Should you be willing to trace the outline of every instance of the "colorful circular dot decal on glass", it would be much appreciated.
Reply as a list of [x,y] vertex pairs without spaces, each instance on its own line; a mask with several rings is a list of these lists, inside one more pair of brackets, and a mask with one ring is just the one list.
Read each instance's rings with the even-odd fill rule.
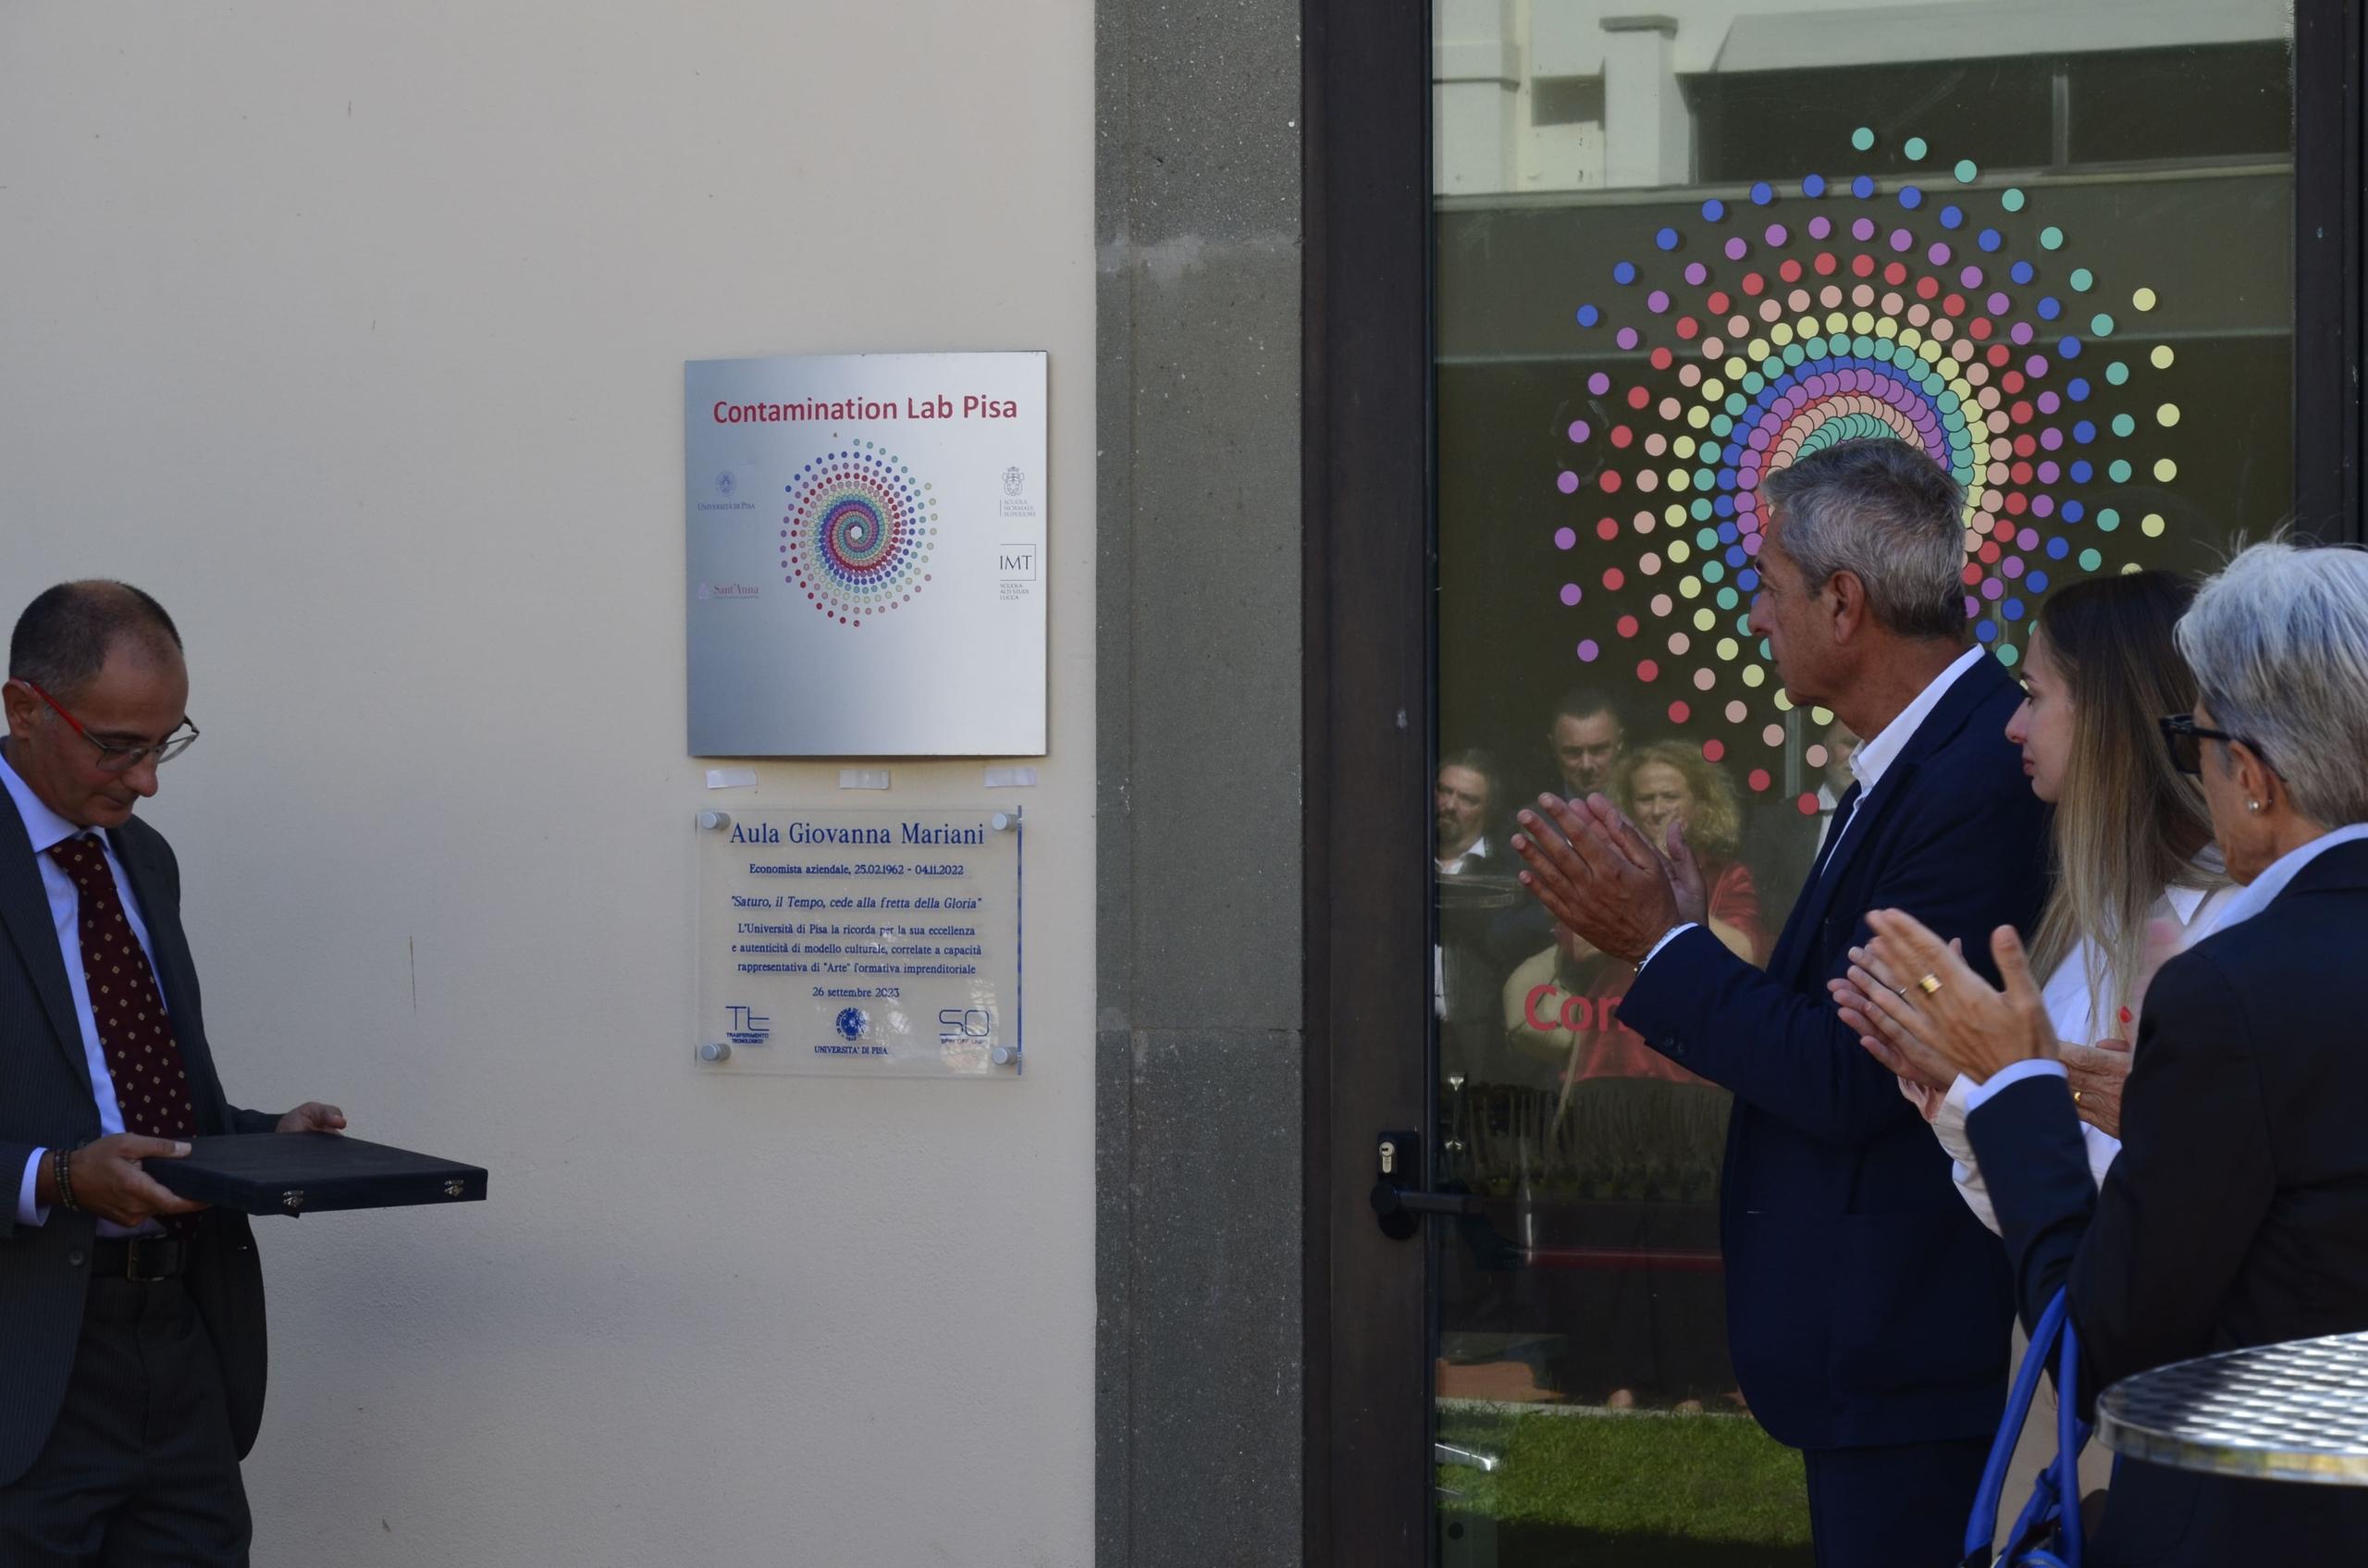
[[[2180,404],[2137,385],[2109,302],[2152,313],[2161,298],[2111,250],[2111,237],[2035,223],[2021,188],[1984,189],[1980,166],[1868,125],[1849,137],[1852,152],[1880,160],[1886,145],[1926,171],[1880,203],[1875,171],[1810,173],[1752,183],[1750,221],[1737,225],[1715,200],[1615,263],[1613,301],[1560,302],[1580,354],[1610,362],[1572,385],[1560,421],[1565,459],[1547,473],[1554,542],[1593,536],[1616,555],[1579,611],[1597,636],[1635,639],[1637,678],[1686,689],[1680,721],[1708,755],[1767,749],[1790,735],[1782,683],[1747,620],[1767,519],[1761,488],[1770,475],[1840,442],[1873,438],[1914,444],[1953,476],[1962,494],[1964,607],[1984,647],[2011,667],[2049,586],[2121,568],[2109,545],[2169,532],[2158,488],[2176,480]],[[2164,344],[2144,354],[2141,369],[2167,370],[2175,356]],[[1771,767],[1750,775],[1755,795],[1782,787]],[[1948,181],[1949,200],[1927,199],[1933,181]],[[2155,488],[2116,495],[2141,474]],[[1545,591],[1578,590],[1565,571]],[[1832,206],[1844,189],[1865,206]],[[2146,525],[2116,534],[2125,513]],[[2069,302],[2100,290],[2086,310]]]

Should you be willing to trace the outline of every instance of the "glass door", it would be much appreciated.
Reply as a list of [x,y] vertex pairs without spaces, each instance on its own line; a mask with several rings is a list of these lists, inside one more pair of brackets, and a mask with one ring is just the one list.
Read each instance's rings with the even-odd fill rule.
[[1966,486],[1964,606],[1980,643],[2011,669],[2035,609],[2053,586],[2146,566],[2205,569],[2236,533],[2265,534],[2294,506],[2293,47],[2287,6],[2164,1],[2132,35],[2133,7],[2109,0],[1815,6],[1739,0],[1635,8],[1528,0],[1439,0],[1432,15],[1432,320],[1436,525],[1431,1119],[1421,1165],[1442,1201],[1412,1245],[1428,1248],[1435,1561],[1444,1564],[1776,1564],[1810,1562],[1802,1462],[1759,1430],[1728,1356],[1718,1191],[1730,1096],[1656,1054],[1619,1019],[1628,968],[1564,941],[1513,881],[1509,813],[1541,790],[1608,793],[1648,829],[1679,816],[1708,866],[1713,932],[1741,956],[1764,962],[1825,833],[1856,741],[1825,711],[1794,708],[1748,626],[1762,477],[1807,451],[1865,435],[1916,442]]

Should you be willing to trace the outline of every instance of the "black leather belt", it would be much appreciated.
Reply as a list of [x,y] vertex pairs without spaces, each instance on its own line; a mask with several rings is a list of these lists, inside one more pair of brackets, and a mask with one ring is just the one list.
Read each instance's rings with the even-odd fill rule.
[[145,1236],[124,1239],[96,1239],[92,1245],[92,1266],[94,1278],[123,1278],[141,1283],[155,1283],[182,1277],[188,1270],[192,1251],[191,1243],[179,1238],[162,1236]]

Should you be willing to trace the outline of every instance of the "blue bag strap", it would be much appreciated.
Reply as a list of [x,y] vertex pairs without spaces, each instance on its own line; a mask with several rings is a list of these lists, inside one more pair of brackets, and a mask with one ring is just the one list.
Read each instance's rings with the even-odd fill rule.
[[2039,1320],[2009,1395],[2005,1411],[1990,1453],[1965,1534],[1965,1562],[1989,1564],[1993,1554],[1998,1515],[2009,1464],[2051,1352],[2066,1326],[2069,1311],[2068,1295],[2060,1289]]

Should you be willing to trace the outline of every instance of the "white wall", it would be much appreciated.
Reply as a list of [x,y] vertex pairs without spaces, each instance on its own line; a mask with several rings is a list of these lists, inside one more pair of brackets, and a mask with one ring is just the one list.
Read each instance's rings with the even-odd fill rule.
[[[117,574],[155,591],[183,625],[203,738],[145,812],[179,847],[212,1033],[235,1101],[339,1100],[360,1133],[490,1166],[487,1205],[263,1222],[276,1365],[264,1437],[248,1467],[263,1565],[1072,1564],[1091,1558],[1092,1391],[1092,16],[1089,0],[11,0],[0,31],[0,612],[65,575]],[[701,1077],[689,1059],[696,765],[684,755],[681,361],[766,352],[1009,347],[1052,351],[1052,750],[1030,809],[1030,1076],[1018,1085]],[[971,764],[895,765],[894,802],[978,798]],[[835,766],[765,764],[760,804],[832,803]]]

